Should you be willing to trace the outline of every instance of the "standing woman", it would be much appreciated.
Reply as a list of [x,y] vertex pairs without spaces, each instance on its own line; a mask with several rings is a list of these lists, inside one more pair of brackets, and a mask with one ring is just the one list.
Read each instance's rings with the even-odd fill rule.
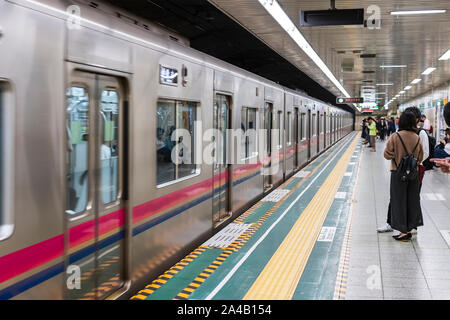
[[371,152],[376,152],[376,139],[377,133],[376,124],[375,120],[371,117],[369,117],[369,123],[368,127],[369,131],[369,139],[370,145],[368,146],[372,148]]
[[387,136],[387,125],[384,118],[383,117],[380,121],[380,138],[383,142],[385,139],[386,134]]
[[404,241],[411,239],[411,230],[423,225],[419,191],[419,183],[418,166],[416,169],[417,175],[411,180],[401,181],[397,169],[403,157],[410,153],[417,159],[417,166],[423,159],[423,148],[417,133],[417,124],[415,115],[410,112],[404,112],[401,116],[399,122],[399,131],[391,136],[386,145],[384,152],[384,156],[387,160],[391,160],[390,204],[391,214],[390,226],[401,233],[397,236],[393,236],[395,240]]
[[366,144],[367,143],[369,138],[368,139],[368,134],[367,123],[366,119],[363,119],[362,122],[362,133],[361,138],[363,138],[364,139],[363,144]]

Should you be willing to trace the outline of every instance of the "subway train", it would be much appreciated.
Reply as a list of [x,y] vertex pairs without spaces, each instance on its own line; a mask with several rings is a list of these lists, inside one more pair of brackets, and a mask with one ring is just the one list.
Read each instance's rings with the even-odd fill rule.
[[[179,259],[183,257],[328,148],[353,130],[353,114],[287,88],[190,48],[188,39],[98,1],[0,0],[0,184],[0,299],[123,299],[131,296]],[[235,146],[240,149],[242,161],[238,164],[219,161],[210,164],[197,162],[195,150],[206,148],[209,142],[201,138],[195,123],[201,123],[202,130],[257,129],[279,132],[279,143],[275,147],[266,138],[261,145],[247,136]],[[183,128],[193,135],[190,151],[182,156],[194,161],[170,161],[174,142],[172,133]],[[214,151],[225,157],[228,150],[225,143],[214,145]],[[261,174],[262,169],[276,165],[280,168],[269,175]],[[257,155],[264,152],[269,156],[262,161],[254,161]]]

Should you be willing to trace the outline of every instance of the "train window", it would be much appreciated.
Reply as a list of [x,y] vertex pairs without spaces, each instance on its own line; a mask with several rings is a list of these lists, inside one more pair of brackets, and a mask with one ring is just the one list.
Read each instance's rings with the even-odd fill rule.
[[66,99],[66,129],[68,138],[67,147],[68,151],[67,156],[67,195],[66,212],[69,214],[76,214],[82,212],[86,209],[88,201],[88,150],[89,127],[89,97],[87,89],[81,86],[73,86],[67,90]]
[[100,152],[101,172],[101,188],[100,186],[103,204],[107,204],[117,200],[119,183],[118,185],[119,175],[119,159],[118,155],[119,147],[119,96],[116,90],[103,90],[101,97],[101,111],[102,135],[102,143]]
[[0,241],[4,240],[11,236],[14,228],[14,224],[12,202],[13,197],[12,192],[13,166],[13,142],[14,132],[13,109],[8,107],[10,106],[8,97],[10,96],[9,84],[0,80],[0,163]]
[[183,129],[190,133],[189,134],[190,141],[178,141],[178,143],[182,145],[178,154],[179,158],[179,161],[177,173],[178,174],[177,178],[183,178],[192,175],[196,173],[196,166],[194,157],[195,153],[193,152],[194,148],[195,137],[194,124],[197,118],[197,104],[192,102],[185,102],[177,101],[177,129]]
[[[180,179],[197,173],[194,158],[194,144],[195,138],[194,123],[197,118],[197,103],[192,102],[169,100],[159,100],[157,107],[157,175],[157,184],[159,185]],[[176,137],[172,137],[173,132],[177,129],[185,129],[185,133],[189,133],[189,137],[184,135],[176,140]],[[176,152],[172,151],[177,146]],[[183,139],[191,139],[187,142]]]
[[256,132],[257,128],[256,124],[257,114],[257,109],[255,108],[242,107],[241,112],[241,128],[243,132],[243,136],[241,144],[241,158],[245,159],[246,158],[257,155],[257,149]]
[[291,112],[288,112],[287,115],[287,120],[286,133],[287,145],[290,146],[292,142],[291,132],[291,128],[292,122],[291,124],[292,119]]

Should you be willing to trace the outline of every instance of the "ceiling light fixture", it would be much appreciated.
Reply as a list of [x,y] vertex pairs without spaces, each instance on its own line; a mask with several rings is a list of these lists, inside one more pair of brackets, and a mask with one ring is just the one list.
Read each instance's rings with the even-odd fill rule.
[[417,78],[419,79],[415,79],[410,83],[415,84],[416,84],[422,81],[422,79],[421,79]]
[[449,60],[450,58],[450,49],[440,57],[439,60]]
[[375,85],[379,86],[391,86],[394,84],[392,83],[379,83]]
[[428,68],[421,74],[424,75],[428,75],[432,73],[432,72],[436,70],[436,68],[432,67]]
[[410,15],[427,14],[431,14],[444,13],[447,11],[445,10],[407,10],[403,11],[394,11],[389,14],[394,15]]
[[412,88],[412,86],[407,86],[403,89],[406,90],[408,90]]
[[318,55],[311,46],[295,25],[283,10],[277,1],[273,0],[271,1],[263,0],[259,0],[260,3],[266,10],[279,24],[289,35],[297,44],[313,61],[331,81],[346,97],[350,97],[349,93],[345,89]]
[[407,91],[400,91],[399,94],[403,94]]
[[408,66],[406,65],[381,65],[380,68],[405,68]]

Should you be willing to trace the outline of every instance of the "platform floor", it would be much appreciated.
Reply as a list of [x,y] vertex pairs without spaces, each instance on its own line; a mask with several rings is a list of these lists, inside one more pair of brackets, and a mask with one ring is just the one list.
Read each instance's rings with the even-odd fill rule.
[[362,154],[355,200],[351,237],[350,266],[345,299],[450,299],[450,175],[443,174],[439,169],[426,171],[421,192],[421,204],[425,226],[419,228],[417,233],[410,242],[403,242],[393,241],[391,233],[375,233],[377,226],[381,226],[386,222],[387,208],[389,200],[389,162],[384,160],[383,155],[385,142],[377,142],[377,153],[369,152],[368,147]]
[[385,223],[389,192],[389,164],[382,156],[384,143],[378,143],[377,153],[372,153],[361,144],[360,134],[355,132],[347,136],[265,198],[258,202],[219,233],[195,250],[132,297],[136,300],[196,299],[200,300],[219,299],[225,300],[358,299],[450,299],[450,248],[444,237],[450,242],[449,177],[437,171],[427,171],[422,192],[425,227],[420,228],[413,241],[405,243],[392,240],[391,233],[377,234],[376,227]]

